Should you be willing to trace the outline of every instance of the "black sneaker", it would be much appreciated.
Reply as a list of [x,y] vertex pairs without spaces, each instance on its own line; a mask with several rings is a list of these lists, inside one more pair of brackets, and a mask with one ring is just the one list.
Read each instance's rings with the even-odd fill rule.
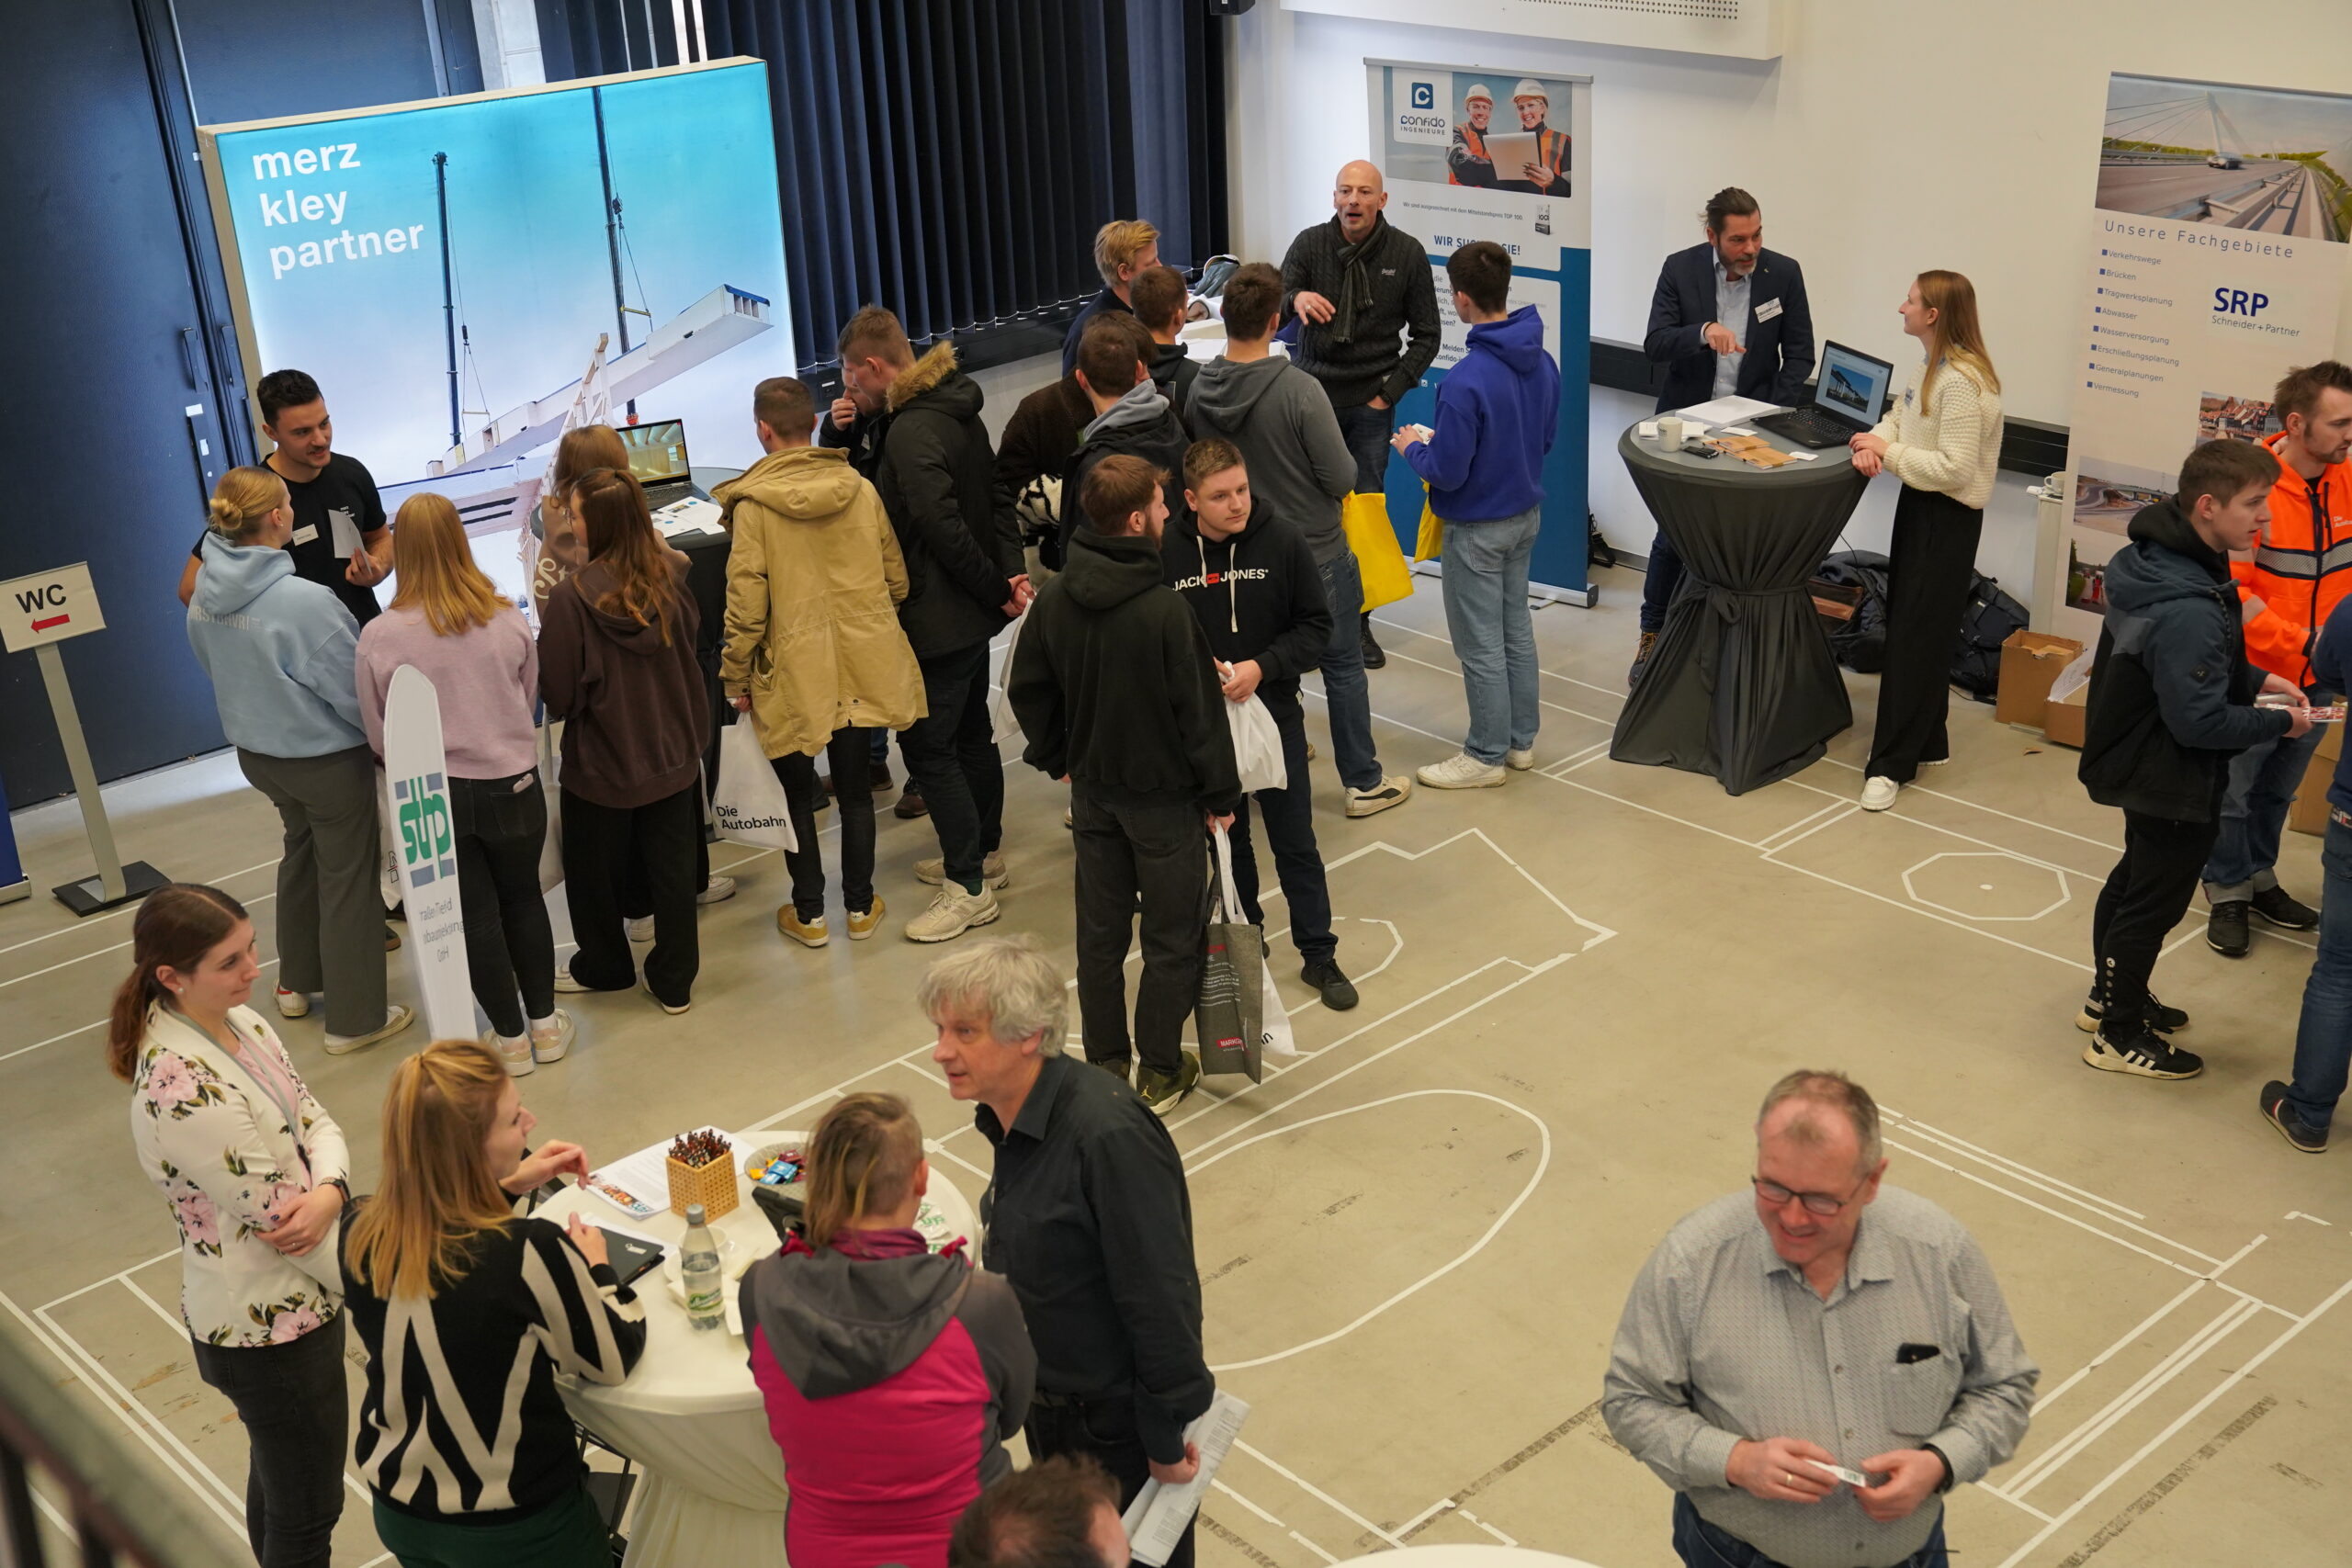
[[2274,1080],[2265,1083],[2259,1093],[2259,1105],[2263,1115],[2280,1134],[2290,1145],[2301,1152],[2317,1154],[2325,1152],[2328,1139],[2328,1128],[2313,1129],[2293,1115],[2285,1105],[2289,1087],[2283,1082]]
[[1117,1058],[1089,1059],[1089,1065],[1109,1073],[1124,1084],[1131,1084],[1133,1065],[1133,1056]]
[[2255,891],[2251,900],[2252,912],[2272,926],[2289,930],[2304,931],[2317,928],[2320,919],[2319,912],[2291,897],[2281,887],[2273,887]]
[[1173,1072],[1160,1072],[1144,1065],[1137,1067],[1135,1086],[1136,1091],[1147,1108],[1163,1118],[1170,1113],[1196,1087],[1202,1075],[1200,1062],[1193,1055],[1182,1054],[1180,1068]]
[[[2187,1029],[2190,1017],[2182,1010],[2163,1005],[2151,992],[2148,998],[2148,1026],[2156,1032],[2168,1034]],[[2096,1033],[2104,1016],[2104,1005],[2099,992],[2095,988],[2088,996],[2076,1021],[2076,1027],[2086,1033]]]
[[1359,999],[1356,988],[1344,975],[1334,959],[1310,960],[1303,966],[1300,976],[1303,981],[1317,989],[1323,1005],[1333,1010],[1348,1010],[1357,1006]]
[[1386,661],[1385,652],[1374,639],[1369,614],[1363,616],[1361,627],[1361,649],[1363,667],[1368,670],[1384,669]]
[[2224,956],[2237,959],[2245,956],[2251,945],[2248,919],[2251,904],[2244,900],[2227,900],[2211,906],[2207,936],[2209,946]]
[[2173,1046],[2165,1037],[2142,1025],[2119,1038],[2110,1034],[2109,1026],[2103,1024],[2084,1050],[2083,1061],[2099,1070],[2167,1080],[2187,1079],[2203,1072],[2201,1057]]

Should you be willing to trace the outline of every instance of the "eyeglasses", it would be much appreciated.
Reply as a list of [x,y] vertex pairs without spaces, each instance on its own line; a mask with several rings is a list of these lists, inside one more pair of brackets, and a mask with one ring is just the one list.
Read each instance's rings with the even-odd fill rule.
[[1792,1199],[1800,1201],[1808,1212],[1818,1216],[1829,1217],[1837,1214],[1858,1196],[1868,1177],[1844,1197],[1816,1192],[1798,1192],[1758,1176],[1751,1178],[1751,1184],[1758,1195],[1775,1207],[1784,1206]]

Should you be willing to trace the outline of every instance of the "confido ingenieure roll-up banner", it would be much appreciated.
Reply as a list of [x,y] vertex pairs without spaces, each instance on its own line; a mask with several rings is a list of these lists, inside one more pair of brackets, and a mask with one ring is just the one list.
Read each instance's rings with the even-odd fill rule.
[[[1391,195],[1385,214],[1391,224],[1421,241],[1431,261],[1444,338],[1430,372],[1399,404],[1399,423],[1432,423],[1435,384],[1464,356],[1468,326],[1456,318],[1442,263],[1454,250],[1476,240],[1503,244],[1514,261],[1509,304],[1536,306],[1544,324],[1545,346],[1559,365],[1562,383],[1557,434],[1544,465],[1543,520],[1532,563],[1532,581],[1583,601],[1588,585],[1588,417],[1590,328],[1590,209],[1589,77],[1527,76],[1510,70],[1366,61],[1374,151]],[[1421,483],[1400,459],[1387,469],[1389,513],[1409,554],[1424,502]]]
[[2173,491],[2181,460],[2197,442],[2221,437],[2257,442],[2278,429],[2271,391],[2286,370],[2332,356],[2352,207],[2352,97],[2118,74],[2109,76],[2086,302],[2088,328],[2073,407],[2070,455],[2073,490],[2053,629],[2089,641],[2104,610],[2104,570],[2137,509]]

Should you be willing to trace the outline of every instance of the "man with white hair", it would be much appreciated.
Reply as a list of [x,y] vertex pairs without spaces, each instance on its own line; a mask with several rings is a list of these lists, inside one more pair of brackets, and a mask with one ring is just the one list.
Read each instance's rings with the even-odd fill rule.
[[1521,80],[1513,87],[1513,101],[1522,133],[1532,133],[1535,139],[1535,156],[1499,182],[1498,188],[1523,193],[1564,197],[1570,195],[1571,140],[1569,133],[1549,128],[1547,122],[1550,107],[1547,88],[1541,82],[1531,78]]
[[[1065,1055],[1067,998],[1063,978],[1028,938],[969,942],[930,966],[918,1000],[938,1032],[933,1055],[955,1099],[976,1104],[975,1124],[994,1148],[994,1172],[981,1206],[990,1265],[1012,1284],[1038,1353],[1037,1382],[1024,1432],[1032,1461],[1061,1455],[1091,1455],[1118,1483],[1123,1511],[1149,1478],[1182,1485],[1198,1473],[1198,1450],[1182,1433],[1212,1403],[1216,1386],[1203,1357],[1201,1298],[1185,1175],[1171,1135],[1122,1078]],[[1192,1568],[1194,1543],[1189,1525],[1169,1568]]]
[[1886,1168],[1875,1102],[1840,1072],[1799,1070],[1772,1086],[1758,1114],[1753,1193],[1724,1196],[1679,1221],[1636,1277],[1616,1333],[1601,1406],[1611,1435],[1676,1491],[1672,1542],[1689,1568],[1946,1568],[1941,1495],[2012,1456],[2026,1429],[2038,1368],[2025,1354],[1985,1257],[1955,1219],[1928,1200],[1881,1184]]

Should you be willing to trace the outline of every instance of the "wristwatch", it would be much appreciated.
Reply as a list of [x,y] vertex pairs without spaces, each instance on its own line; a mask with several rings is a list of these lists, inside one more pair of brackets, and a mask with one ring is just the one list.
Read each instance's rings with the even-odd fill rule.
[[328,1179],[323,1185],[334,1188],[341,1195],[343,1206],[346,1211],[350,1208],[352,1201],[352,1195],[347,1180],[341,1176]]
[[1943,1465],[1943,1476],[1934,1490],[1939,1494],[1949,1492],[1954,1483],[1954,1474],[1951,1461],[1941,1450],[1931,1443],[1921,1444],[1922,1450],[1933,1454]]

